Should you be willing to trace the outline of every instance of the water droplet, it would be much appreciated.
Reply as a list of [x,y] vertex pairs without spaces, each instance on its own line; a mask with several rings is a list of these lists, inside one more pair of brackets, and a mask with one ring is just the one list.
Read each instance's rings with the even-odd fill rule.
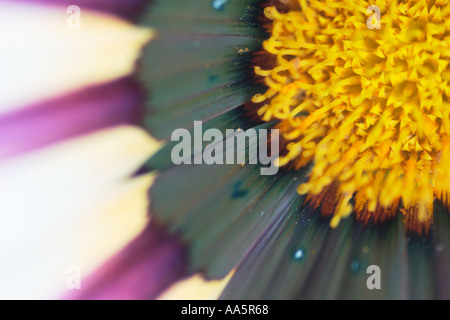
[[362,252],[364,253],[368,253],[370,250],[371,249],[367,246],[365,246],[362,248]]
[[442,252],[444,249],[444,245],[441,243],[440,243],[436,245],[436,248],[435,248],[437,252]]
[[248,190],[243,189],[242,187],[243,181],[237,181],[233,186],[232,194],[231,196],[233,199],[245,197],[248,193]]
[[196,40],[193,42],[193,46],[197,48],[200,47],[201,42],[199,41],[201,40]]
[[212,3],[212,7],[216,10],[223,10],[225,5],[229,0],[213,0]]
[[305,254],[303,250],[301,249],[300,249],[296,251],[294,255],[294,259],[298,261],[302,260],[304,258]]
[[355,273],[359,271],[360,267],[360,264],[358,260],[357,259],[353,259],[350,264],[350,267],[351,271]]
[[210,77],[209,75],[209,79],[208,77],[209,82],[214,82],[218,80],[219,78],[219,76],[217,75],[211,75]]

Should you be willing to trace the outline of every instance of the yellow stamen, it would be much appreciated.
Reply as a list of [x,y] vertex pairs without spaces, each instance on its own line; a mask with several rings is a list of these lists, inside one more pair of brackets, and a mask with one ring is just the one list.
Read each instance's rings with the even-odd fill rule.
[[[265,51],[276,57],[276,66],[270,70],[255,67],[256,74],[262,77],[269,88],[266,93],[255,96],[252,102],[262,104],[259,114],[263,120],[281,119],[280,129],[289,149],[279,160],[280,165],[294,163],[298,167],[311,162],[315,164],[308,181],[299,187],[298,193],[317,195],[333,184],[337,184],[337,204],[331,224],[332,228],[353,211],[351,200],[356,194],[359,204],[356,209],[372,214],[379,208],[393,208],[400,202],[405,212],[413,214],[414,225],[431,223],[432,202],[436,194],[442,199],[450,190],[450,178],[447,168],[450,168],[450,51],[450,5],[445,1],[418,0],[414,1],[375,1],[299,0],[297,8],[283,14],[273,7],[265,8],[265,15],[274,22],[272,35],[264,44]],[[367,8],[375,3],[381,10],[381,29],[369,28]]]

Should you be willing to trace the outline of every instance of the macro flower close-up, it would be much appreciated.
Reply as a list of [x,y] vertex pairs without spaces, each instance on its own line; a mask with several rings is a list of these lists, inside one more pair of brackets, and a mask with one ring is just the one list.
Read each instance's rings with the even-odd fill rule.
[[[0,299],[131,300],[208,300],[391,299],[395,300],[450,299],[450,123],[450,4],[442,0],[101,0],[0,0],[0,220]],[[258,307],[253,312],[267,314],[266,306]],[[190,307],[180,314],[203,312]]]

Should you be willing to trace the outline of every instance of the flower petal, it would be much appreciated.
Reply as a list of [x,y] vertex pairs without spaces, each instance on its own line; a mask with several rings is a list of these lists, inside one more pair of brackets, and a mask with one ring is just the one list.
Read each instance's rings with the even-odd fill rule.
[[148,2],[148,0],[129,0],[125,1],[121,0],[78,0],[74,1],[72,0],[14,0],[15,2],[34,3],[42,4],[47,5],[63,6],[67,7],[72,5],[76,5],[82,9],[98,10],[107,13],[111,13],[127,18],[135,18],[142,9]]
[[296,194],[296,187],[305,174],[307,170],[286,174],[282,172],[274,176],[261,176],[259,166],[253,165],[182,165],[175,167],[170,167],[160,172],[150,192],[151,206],[151,213],[154,219],[169,225],[172,232],[176,232],[190,248],[189,271],[194,272],[203,269],[207,278],[222,278],[235,267],[252,246],[257,245],[258,239],[271,228],[276,226],[277,222],[290,207],[299,208],[304,198]]
[[5,115],[0,115],[0,159],[6,157],[29,151],[75,136],[116,125],[137,123],[141,112],[141,96],[136,84],[131,79],[127,78],[107,84],[89,88],[76,93],[36,104],[27,108],[17,110]]
[[234,272],[230,272],[230,274],[223,279],[219,280],[206,281],[202,275],[198,274],[192,276],[187,279],[182,280],[174,284],[161,294],[157,299],[162,300],[217,300],[228,282],[232,276]]
[[63,95],[91,85],[105,83],[128,75],[134,70],[135,62],[143,45],[149,41],[153,34],[151,30],[136,27],[116,17],[87,10],[82,13],[81,30],[72,30],[67,27],[68,14],[63,9],[56,7],[45,7],[5,2],[0,4],[0,48],[2,55],[0,62],[1,75],[0,80],[0,113],[8,112],[14,109],[26,107],[35,102]]
[[[212,128],[220,130],[222,132],[226,132],[227,129],[237,129],[239,128],[245,130],[257,125],[246,118],[246,113],[243,107],[239,107],[203,123],[202,126],[204,131]],[[171,153],[174,146],[179,143],[176,141],[170,141],[161,147],[161,149],[156,154],[151,157],[141,169],[140,172],[147,172],[155,170],[165,170],[169,167],[174,166],[173,161],[171,159]],[[193,128],[189,131],[193,136]],[[194,155],[194,150],[192,150],[191,155]],[[206,145],[204,142],[203,149]]]
[[153,299],[171,284],[185,275],[185,251],[175,237],[166,235],[163,229],[154,223],[150,223],[150,225],[120,253],[108,261],[93,274],[83,281],[83,287],[80,291],[76,291],[67,297],[71,299],[108,300],[120,300]]
[[152,180],[145,176],[135,179],[130,179],[130,175],[157,147],[147,134],[141,130],[130,126],[122,126],[80,137],[0,163],[0,261],[0,297],[7,299],[31,299],[56,298],[68,290],[66,282],[69,276],[66,271],[70,265],[80,266],[82,276],[88,274],[142,231],[148,221],[146,192]]
[[[241,264],[222,295],[222,299],[321,299],[448,299],[450,295],[448,288],[450,278],[445,270],[448,263],[443,252],[449,244],[442,231],[448,231],[450,226],[447,212],[443,214],[436,213],[437,218],[446,220],[435,225],[430,238],[414,236],[409,239],[405,238],[405,231],[402,219],[398,217],[380,226],[371,224],[366,226],[351,219],[345,219],[337,229],[329,228],[329,219],[321,218],[319,213],[306,208],[299,214],[285,217],[278,231],[267,238],[265,242],[251,252]],[[379,266],[381,273],[380,280],[382,290],[369,290],[367,282],[372,273],[368,271],[368,266]]]
[[167,139],[175,128],[192,128],[194,120],[208,120],[237,107],[250,100],[252,95],[262,89],[254,83],[250,64],[251,52],[260,48],[265,35],[252,20],[263,10],[256,6],[252,0],[229,2],[220,10],[214,8],[209,0],[187,1],[166,0],[156,2],[141,20],[142,25],[154,27],[158,30],[158,36],[146,48],[142,57],[140,77],[150,95],[147,105],[149,112],[144,124],[157,138]]

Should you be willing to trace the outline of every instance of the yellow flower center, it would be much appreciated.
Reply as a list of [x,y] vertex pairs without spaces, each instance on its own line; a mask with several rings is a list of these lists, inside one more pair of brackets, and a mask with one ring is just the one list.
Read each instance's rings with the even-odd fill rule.
[[[298,168],[314,161],[308,182],[299,186],[298,193],[316,195],[331,189],[336,200],[331,226],[336,228],[341,218],[349,216],[354,210],[376,218],[388,208],[401,206],[412,227],[419,229],[417,225],[429,225],[432,218],[432,205],[435,197],[446,200],[450,187],[450,132],[450,6],[446,0],[384,1],[299,0],[291,2],[291,10],[283,13],[272,7],[265,8],[265,15],[274,22],[271,36],[264,44],[265,51],[276,58],[274,69],[264,70],[260,67],[255,68],[256,74],[264,78],[268,90],[263,94],[255,95],[252,101],[263,106],[257,112],[266,121],[277,119],[281,120],[279,127],[286,142],[285,154],[279,159],[280,167],[292,162]],[[368,7],[375,4],[380,10],[380,21]]]

